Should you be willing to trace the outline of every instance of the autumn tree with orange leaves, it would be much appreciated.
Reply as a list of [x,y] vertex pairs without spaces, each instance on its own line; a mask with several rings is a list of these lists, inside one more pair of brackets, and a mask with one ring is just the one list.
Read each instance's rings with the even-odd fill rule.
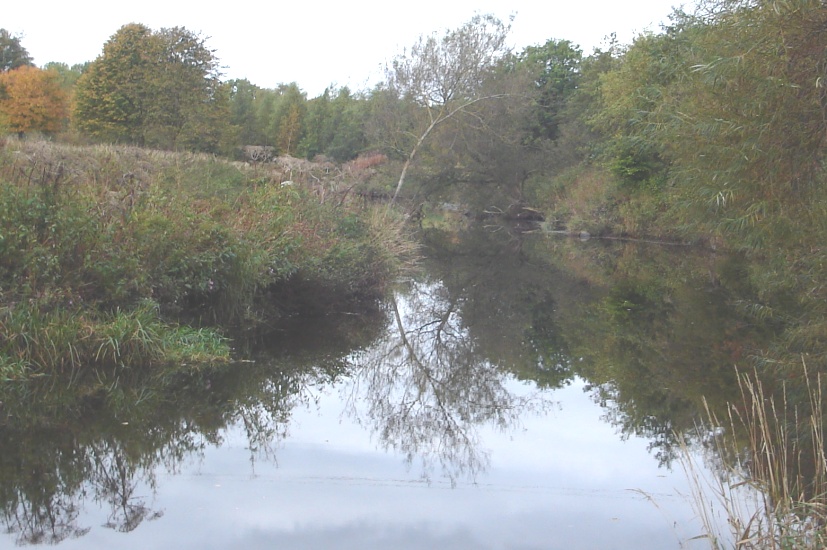
[[68,97],[66,92],[61,86],[59,75],[53,71],[49,71],[26,65],[12,70],[0,73],[0,125],[22,137],[27,132],[55,133],[63,128],[68,118]]

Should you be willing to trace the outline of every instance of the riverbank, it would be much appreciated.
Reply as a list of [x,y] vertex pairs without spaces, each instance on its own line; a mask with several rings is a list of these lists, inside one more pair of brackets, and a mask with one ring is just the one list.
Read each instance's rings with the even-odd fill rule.
[[342,200],[333,201],[299,181],[284,186],[281,172],[219,160],[211,156],[111,146],[79,147],[9,139],[0,150],[0,372],[2,381],[24,380],[45,375],[85,376],[99,369],[148,369],[162,365],[223,363],[232,360],[232,347],[225,333],[267,327],[303,309],[343,309],[355,302],[365,303],[379,296],[415,248],[405,234],[402,221],[389,212]]

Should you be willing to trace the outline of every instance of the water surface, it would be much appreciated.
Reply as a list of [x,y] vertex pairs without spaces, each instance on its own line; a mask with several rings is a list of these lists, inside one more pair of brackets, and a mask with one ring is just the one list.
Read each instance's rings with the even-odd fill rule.
[[6,533],[0,547],[58,542],[61,548],[426,548],[615,549],[707,547],[694,512],[689,487],[678,461],[676,433],[690,434],[704,395],[713,403],[732,396],[731,360],[755,338],[728,303],[719,281],[720,258],[633,245],[563,241],[481,228],[461,236],[430,233],[424,272],[399,284],[392,298],[367,320],[362,312],[343,312],[333,320],[314,320],[270,334],[246,351],[248,359],[230,370],[184,379],[175,397],[150,408],[136,403],[89,405],[82,418],[39,418],[3,426],[0,488]]

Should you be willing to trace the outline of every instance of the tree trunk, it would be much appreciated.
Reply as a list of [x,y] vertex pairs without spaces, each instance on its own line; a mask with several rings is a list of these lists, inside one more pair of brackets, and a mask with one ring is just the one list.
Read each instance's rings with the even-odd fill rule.
[[390,205],[394,204],[401,189],[404,183],[407,172],[410,165],[414,159],[419,148],[432,130],[442,119],[436,118],[438,119],[433,120],[426,130],[419,138],[406,160],[399,178],[395,192],[391,200]]

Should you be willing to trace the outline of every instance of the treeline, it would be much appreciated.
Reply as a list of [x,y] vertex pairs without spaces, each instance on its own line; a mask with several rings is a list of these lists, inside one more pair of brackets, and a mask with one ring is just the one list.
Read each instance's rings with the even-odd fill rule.
[[[366,151],[381,152],[404,169],[398,182],[384,181],[387,192],[403,189],[410,196],[475,203],[480,209],[528,204],[545,212],[551,223],[574,230],[698,241],[755,251],[783,245],[804,251],[820,247],[825,215],[820,211],[823,151],[827,128],[826,7],[818,0],[712,0],[686,11],[676,10],[660,32],[643,33],[627,46],[611,41],[587,55],[570,41],[554,39],[515,53],[504,45],[509,28],[491,16],[477,16],[455,31],[425,37],[388,65],[384,81],[370,90],[331,89],[312,99],[294,82],[265,90],[245,80],[221,81],[217,58],[202,38],[183,28],[152,30],[140,24],[125,25],[114,34],[94,61],[74,68],[51,62],[43,70],[34,68],[19,40],[3,31],[3,71],[0,75],[0,123],[12,132],[58,134],[77,141],[113,142],[170,150],[204,151],[233,157],[285,155],[346,161]],[[402,187],[406,173],[412,183]]]
[[760,248],[777,238],[791,245],[801,237],[790,226],[799,215],[809,218],[806,234],[819,227],[824,215],[811,209],[821,188],[823,155],[827,128],[827,105],[824,86],[827,9],[823,3],[809,0],[779,1],[718,0],[705,3],[693,13],[676,12],[662,33],[641,35],[632,44],[613,53],[606,69],[594,82],[590,105],[579,117],[596,135],[592,150],[624,193],[620,197],[640,207],[644,202],[658,200],[658,209],[672,209],[674,225],[690,224],[708,234],[716,234],[739,247]]
[[71,66],[55,61],[37,69],[18,38],[0,29],[0,45],[4,53],[0,76],[0,128],[22,135],[32,133],[56,135],[65,140],[136,145],[152,148],[216,153],[235,157],[240,155],[244,146],[262,146],[272,153],[310,158],[323,154],[337,161],[352,160],[366,145],[361,125],[366,111],[365,98],[345,88],[327,89],[321,96],[311,99],[295,83],[280,85],[274,89],[261,88],[245,80],[222,81],[219,72],[219,60],[201,37],[182,27],[155,31],[141,24],[129,24],[118,30],[103,47],[103,52],[92,62]]
[[554,40],[513,53],[504,46],[509,27],[490,16],[476,16],[456,31],[426,37],[408,54],[397,57],[387,68],[386,80],[367,91],[332,87],[312,99],[295,82],[264,89],[244,79],[222,81],[219,60],[202,37],[182,27],[154,30],[140,24],[124,25],[103,46],[102,53],[92,62],[71,66],[56,61],[36,68],[20,40],[0,28],[3,57],[0,69],[0,131],[23,135],[41,133],[72,143],[113,143],[168,150],[214,153],[243,160],[261,161],[280,155],[345,162],[365,152],[380,152],[401,162],[417,151],[419,181],[501,183],[506,197],[523,196],[523,184],[530,174],[545,173],[558,167],[561,148],[574,160],[561,131],[565,102],[578,88],[583,52],[567,40]]
[[[338,162],[349,160],[366,151],[381,150],[392,157],[405,158],[409,146],[406,134],[415,130],[418,106],[412,94],[399,91],[390,81],[362,91],[331,87],[318,97],[309,98],[297,83],[280,84],[273,88],[261,88],[244,79],[222,81],[217,57],[200,36],[182,27],[154,30],[138,23],[121,27],[103,46],[102,52],[94,61],[70,67],[63,63],[49,62],[41,68],[35,67],[20,40],[3,29],[0,38],[6,56],[0,74],[0,128],[21,135],[42,133],[75,143],[116,143],[168,150],[208,152],[246,160],[245,148],[256,145],[256,154],[285,155],[313,159],[321,155]],[[502,73],[520,57],[508,54],[494,59],[501,72],[475,84],[505,87]],[[535,85],[524,79],[518,83],[525,89],[508,91],[515,106],[524,105]],[[526,63],[543,64],[535,59],[544,48],[526,49]],[[574,56],[572,63],[578,63],[580,52],[566,41],[562,41]],[[529,131],[545,137],[554,134],[553,130],[533,128]],[[430,164],[436,166],[448,160],[437,155]],[[489,139],[483,135],[474,137],[467,133],[466,138]],[[465,154],[485,157],[476,150]],[[551,104],[560,99],[543,98]],[[565,70],[577,71],[573,64]]]

